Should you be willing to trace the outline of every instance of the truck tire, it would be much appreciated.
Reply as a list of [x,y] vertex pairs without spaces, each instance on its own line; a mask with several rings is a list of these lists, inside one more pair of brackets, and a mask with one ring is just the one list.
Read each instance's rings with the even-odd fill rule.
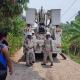
[[43,53],[35,53],[35,57],[37,61],[42,61],[43,59]]
[[53,53],[55,54],[51,55],[55,58],[57,57],[57,53]]

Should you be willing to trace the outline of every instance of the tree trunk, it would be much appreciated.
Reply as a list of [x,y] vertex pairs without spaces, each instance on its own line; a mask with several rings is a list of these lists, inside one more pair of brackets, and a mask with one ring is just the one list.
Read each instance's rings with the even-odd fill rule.
[[75,46],[74,51],[74,55],[76,55],[76,50],[77,48]]

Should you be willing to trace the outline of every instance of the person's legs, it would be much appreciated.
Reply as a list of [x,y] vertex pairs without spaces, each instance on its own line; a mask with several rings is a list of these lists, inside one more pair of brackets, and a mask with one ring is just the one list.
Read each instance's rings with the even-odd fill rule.
[[1,75],[0,73],[0,80],[6,80],[7,74],[7,72],[5,72],[5,73]]
[[31,51],[29,54],[29,64],[32,65],[32,56],[33,58]]
[[66,56],[62,53],[60,53],[60,54],[64,60],[66,60]]
[[30,55],[29,51],[27,51],[26,56],[26,65],[29,65],[30,61]]
[[43,55],[43,61],[42,65],[46,65],[48,55],[47,52],[44,52]]
[[30,54],[30,63],[34,63],[35,61],[35,56],[34,51],[35,50],[31,49]]
[[32,61],[34,64],[35,60],[35,54],[36,53],[32,52]]
[[30,52],[31,54],[30,53],[31,59],[32,60],[30,61],[35,62],[35,54],[33,48],[32,48]]
[[53,60],[52,53],[50,52],[48,52],[48,54],[51,64],[52,67],[53,65]]
[[24,59],[26,62],[26,54],[27,52],[25,47],[23,47]]

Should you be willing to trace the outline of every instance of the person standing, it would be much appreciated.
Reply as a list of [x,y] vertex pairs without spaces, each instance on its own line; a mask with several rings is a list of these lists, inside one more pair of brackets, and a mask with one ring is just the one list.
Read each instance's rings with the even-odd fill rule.
[[23,47],[24,59],[25,62],[26,58],[26,51],[27,53],[25,45],[27,43],[25,41],[27,37],[28,33],[32,31],[31,26],[30,24],[27,24],[27,28],[25,29],[24,30],[24,38]]
[[[9,54],[8,45],[7,47],[5,43],[3,43],[3,41],[5,36],[3,32],[0,32],[0,80],[6,80],[7,74],[7,66],[9,69],[10,74],[14,73],[13,72],[13,68],[11,60],[9,56]],[[7,38],[7,35],[6,36]]]
[[43,46],[44,52],[43,51],[44,56],[44,60],[42,64],[40,65],[46,65],[47,59],[48,56],[49,58],[51,63],[50,66],[53,66],[53,62],[52,53],[53,48],[52,50],[52,43],[51,34],[48,32],[47,31],[46,38],[44,41],[44,48]]
[[66,60],[66,56],[61,52],[61,40],[62,30],[60,26],[58,25],[56,25],[55,32],[55,36],[57,49],[58,49],[60,53],[59,53],[62,57],[62,58]]
[[25,44],[24,44],[26,51],[25,50],[26,54],[26,64],[28,67],[32,66],[35,61],[34,46],[34,45],[32,37],[32,33],[30,31],[27,35],[26,39],[25,40]]

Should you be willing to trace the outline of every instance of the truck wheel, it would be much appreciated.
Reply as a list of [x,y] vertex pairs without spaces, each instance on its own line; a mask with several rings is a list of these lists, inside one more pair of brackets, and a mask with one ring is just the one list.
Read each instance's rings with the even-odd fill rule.
[[56,52],[55,54],[52,55],[55,59],[57,56]]
[[40,60],[39,61],[43,60],[43,54],[41,53],[35,53],[35,56],[36,60]]

